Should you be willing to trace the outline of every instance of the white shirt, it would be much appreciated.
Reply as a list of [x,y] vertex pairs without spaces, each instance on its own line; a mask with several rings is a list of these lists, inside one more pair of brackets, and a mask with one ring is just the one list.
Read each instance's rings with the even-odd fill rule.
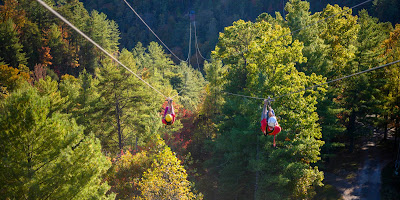
[[277,120],[275,116],[273,116],[269,118],[268,121],[268,126],[273,127],[275,127],[277,124]]

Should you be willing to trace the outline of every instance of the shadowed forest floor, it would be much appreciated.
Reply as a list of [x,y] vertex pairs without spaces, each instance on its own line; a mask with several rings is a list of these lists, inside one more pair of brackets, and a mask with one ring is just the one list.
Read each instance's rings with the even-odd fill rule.
[[354,152],[350,153],[346,150],[339,154],[329,163],[325,172],[325,178],[324,183],[335,187],[342,197],[330,198],[327,199],[337,199],[352,200],[356,199],[375,200],[380,200],[381,178],[381,170],[393,159],[393,155],[391,149],[386,149],[380,144],[382,140],[382,134],[375,131],[373,135],[359,139]]

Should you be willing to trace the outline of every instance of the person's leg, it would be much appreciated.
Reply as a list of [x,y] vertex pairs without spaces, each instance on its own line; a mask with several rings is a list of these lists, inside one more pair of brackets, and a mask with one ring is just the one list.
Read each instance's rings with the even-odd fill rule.
[[273,147],[276,147],[276,143],[275,138],[276,135],[274,135],[273,143]]
[[261,122],[261,131],[262,131],[265,136],[266,134],[267,124],[267,120],[265,119],[264,118]]

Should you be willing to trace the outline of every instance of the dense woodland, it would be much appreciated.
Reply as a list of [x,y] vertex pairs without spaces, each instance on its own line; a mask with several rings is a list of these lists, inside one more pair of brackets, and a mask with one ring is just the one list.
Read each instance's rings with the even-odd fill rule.
[[[296,92],[305,88],[400,59],[400,25],[396,24],[399,17],[399,2],[392,0],[376,0],[354,10],[342,11],[354,5],[354,1],[343,1],[338,5],[325,1],[279,0],[225,1],[143,1],[132,4],[148,23],[182,60],[188,51],[190,18],[187,13],[194,9],[200,50],[210,61],[202,61],[201,70],[196,67],[194,53],[191,62],[178,62],[165,50],[122,1],[44,0],[52,7],[147,82],[167,96],[179,95],[173,99],[177,120],[171,127],[160,123],[166,99],[119,65],[34,0],[1,0],[0,8],[0,199],[313,199],[323,182],[326,165],[341,151],[355,151],[355,140],[371,133],[370,126],[383,130],[385,139],[392,135],[397,143],[400,125],[400,66],[396,64],[306,91]],[[277,135],[277,148],[272,148],[272,136],[264,136],[260,130],[260,117],[263,101],[229,95],[224,92],[256,97],[277,97],[272,105],[284,130]],[[388,198],[396,197],[399,191],[393,190]],[[192,35],[192,52],[195,52],[194,39]]]
[[[197,30],[198,46],[202,55],[208,59],[218,40],[218,33],[223,31],[225,27],[229,26],[235,21],[241,19],[247,21],[254,21],[262,13],[267,13],[273,16],[278,11],[284,18],[289,11],[284,10],[284,6],[288,0],[244,0],[240,1],[234,0],[192,0],[188,1],[180,0],[163,0],[131,1],[127,0],[146,22],[173,51],[181,59],[186,60],[189,46],[190,22],[194,22]],[[158,41],[148,30],[124,2],[123,0],[100,0],[96,1],[88,0],[83,0],[84,6],[89,10],[94,9],[107,14],[108,18],[114,20],[119,25],[119,29],[121,33],[121,47],[131,49],[139,42],[146,45],[153,41]],[[355,8],[352,12],[356,14],[362,9],[366,9],[371,16],[379,18],[383,22],[390,22],[395,24],[400,22],[400,0],[371,0],[371,1]],[[351,7],[355,6],[367,0],[360,0],[356,1],[348,0],[310,0],[310,13],[321,12],[327,4]],[[200,55],[192,54],[191,61],[197,67],[197,59]],[[190,52],[195,52],[195,48],[193,45]],[[201,69],[203,59],[199,59]],[[195,29],[192,24],[192,31]],[[171,57],[176,61],[178,59]]]

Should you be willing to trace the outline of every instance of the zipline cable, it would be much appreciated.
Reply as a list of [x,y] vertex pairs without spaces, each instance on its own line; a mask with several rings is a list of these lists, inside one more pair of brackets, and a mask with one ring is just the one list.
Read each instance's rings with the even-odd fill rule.
[[197,31],[195,21],[193,22],[194,26],[195,38],[195,47],[201,57],[205,60],[210,62],[212,60],[210,60],[206,58],[202,55],[198,46],[197,37]]
[[[171,51],[168,47],[158,36],[147,24],[141,17],[133,8],[126,0],[123,1],[128,5],[128,6],[135,14],[146,26],[152,33],[163,45],[172,55],[180,61],[182,62],[186,62],[185,61],[181,59]],[[189,48],[190,50],[190,47]]]
[[254,97],[245,95],[236,94],[224,91],[220,91],[223,93],[229,94],[230,95],[242,97],[246,98],[250,98],[254,99],[263,100],[267,98]]
[[112,59],[123,67],[151,88],[164,97],[167,98],[165,95],[144,80],[130,69],[123,64],[117,59],[108,52],[98,44],[95,42],[89,37],[81,31],[66,19],[57,12],[54,10],[44,2],[41,0],[35,0],[51,12],[68,25],[85,38],[103,52]]
[[[196,55],[195,53],[197,62],[198,70],[200,70],[200,67],[198,55],[197,40],[196,31],[195,34],[195,49]],[[193,22],[194,24],[195,27],[195,22]]]
[[[189,48],[187,61],[188,67],[190,66],[190,62],[191,50],[191,26],[190,28],[190,33]],[[181,94],[184,89],[181,88],[181,91],[179,92],[175,95],[171,97],[172,99],[179,95],[180,94]],[[186,86],[187,79],[187,74],[186,72],[185,81],[185,88],[187,85]],[[191,25],[191,23],[189,24]]]
[[297,93],[311,89],[313,89],[317,87],[319,87],[323,85],[338,81],[354,76],[358,75],[372,71],[389,66],[400,62],[400,60],[397,60],[383,65],[372,68],[359,72],[339,78],[333,80],[320,84],[319,84],[300,90],[286,94],[275,97],[273,98],[280,98],[284,96],[290,95],[296,93]]
[[188,67],[190,65],[190,61],[191,51],[191,35],[192,37],[191,29],[192,31],[191,27],[191,23],[190,22],[189,34],[190,32],[189,37],[189,41],[188,56],[186,62],[188,62]]
[[[149,26],[142,18],[133,8],[127,1],[128,0],[124,0],[124,1],[128,6],[135,14],[146,26],[152,33],[163,45],[170,53],[180,61],[183,62],[187,62],[188,64],[188,66],[190,66],[191,48],[191,35],[192,37],[191,28],[191,22],[190,24],[190,28],[189,33],[190,31],[189,38],[188,56],[186,60],[186,61],[181,59],[172,52],[168,47],[158,36]],[[173,98],[179,95],[183,90],[180,91],[180,92],[172,97]],[[198,60],[197,61],[198,63]]]
[[[363,71],[348,75],[323,83],[311,86],[304,89],[299,90],[282,95],[271,98],[273,99],[277,99],[286,96],[304,91],[318,87],[334,82],[354,76],[358,75],[372,71],[389,66],[400,62],[400,60],[397,60],[383,65],[368,69]],[[231,95],[242,97],[256,99],[263,100],[267,98],[255,97],[237,94],[232,93],[224,91],[220,91],[223,93],[225,93]]]

